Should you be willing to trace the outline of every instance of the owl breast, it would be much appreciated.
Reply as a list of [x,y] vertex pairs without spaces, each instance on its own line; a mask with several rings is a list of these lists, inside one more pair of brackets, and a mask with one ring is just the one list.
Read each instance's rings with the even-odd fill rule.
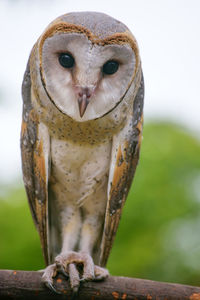
[[68,140],[66,141],[54,138],[51,138],[51,175],[50,182],[53,192],[59,194],[58,197],[61,206],[65,205],[67,200],[67,202],[75,203],[80,206],[99,190],[103,188],[106,192],[107,189],[108,175],[110,163],[111,149],[111,144],[110,140],[96,146],[87,144],[78,144]]
[[114,134],[115,134],[121,130],[126,122],[128,111],[132,105],[130,102],[127,107],[127,103],[122,103],[116,107],[114,111],[101,118],[84,122],[77,122],[67,115],[62,113],[49,101],[44,97],[46,99],[45,106],[40,103],[40,99],[35,94],[33,90],[32,103],[34,107],[35,111],[41,122],[43,122],[48,128],[50,134],[53,138],[65,141],[66,140],[70,141],[75,144],[79,143],[90,144],[91,147],[100,143],[107,143],[108,140],[112,140]]

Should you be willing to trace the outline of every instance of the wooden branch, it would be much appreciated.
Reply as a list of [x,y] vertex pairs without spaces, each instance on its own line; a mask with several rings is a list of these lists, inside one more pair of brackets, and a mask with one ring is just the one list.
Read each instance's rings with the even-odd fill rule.
[[[189,286],[178,284],[165,283],[161,282],[123,277],[110,277],[102,282],[86,282],[82,284],[76,299],[91,300],[115,299],[154,300],[200,300],[200,288],[198,287]],[[63,293],[63,295],[59,295],[52,292],[41,283],[41,272],[29,271],[0,270],[0,299],[24,299],[28,300],[35,299],[49,300],[54,299],[73,299],[72,294],[67,280],[61,275],[55,278],[54,284],[57,290]]]

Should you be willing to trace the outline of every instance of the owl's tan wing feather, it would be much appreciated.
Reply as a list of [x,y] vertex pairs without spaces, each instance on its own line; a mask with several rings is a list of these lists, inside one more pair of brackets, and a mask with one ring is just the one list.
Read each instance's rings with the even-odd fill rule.
[[108,188],[108,200],[107,204],[103,234],[101,245],[100,260],[99,262],[101,266],[105,266],[111,249],[121,216],[123,206],[127,197],[135,171],[138,163],[140,147],[142,136],[143,114],[144,82],[142,77],[137,94],[134,101],[133,113],[127,120],[127,124],[119,134],[113,138],[111,161]]
[[23,115],[21,131],[21,147],[22,163],[23,177],[31,211],[35,224],[39,233],[46,265],[48,262],[48,241],[47,243],[48,235],[48,220],[47,222],[48,215],[47,211],[48,205],[48,148],[49,143],[48,135],[44,128],[42,129],[38,121],[31,103],[31,83],[29,63],[28,62],[22,86],[23,106]]

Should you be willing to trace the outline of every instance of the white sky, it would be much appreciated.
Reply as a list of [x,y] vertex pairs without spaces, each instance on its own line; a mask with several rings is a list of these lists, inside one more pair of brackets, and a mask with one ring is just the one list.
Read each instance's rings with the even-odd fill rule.
[[0,37],[1,41],[0,45],[0,138],[1,142],[0,153],[0,177],[6,180],[12,179],[21,172],[19,141],[22,102],[21,97],[21,84],[28,56],[33,45],[38,37],[49,23],[58,16],[67,12],[90,10],[104,12],[122,21],[131,29],[139,44],[145,81],[146,94],[145,99],[145,118],[172,119],[195,131],[198,135],[200,131],[200,12],[200,0],[125,0],[121,1],[111,0],[96,1],[92,0],[42,0],[29,1],[25,0],[0,0]]

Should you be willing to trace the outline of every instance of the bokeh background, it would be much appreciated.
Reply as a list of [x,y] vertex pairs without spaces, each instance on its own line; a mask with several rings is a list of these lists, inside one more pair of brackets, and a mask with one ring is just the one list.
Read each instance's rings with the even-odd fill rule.
[[144,112],[145,118],[143,139],[140,163],[125,207],[117,236],[108,264],[111,274],[151,279],[156,280],[200,285],[200,137],[200,2],[196,0],[125,0],[121,1],[63,0],[0,0],[0,28],[1,32],[0,63],[0,253],[0,269],[38,270],[44,267],[38,236],[33,224],[23,188],[19,144],[22,103],[21,98],[21,82],[31,48],[48,23],[58,16],[66,12],[91,10],[104,12],[124,22],[133,32],[139,43],[145,80],[146,91]]

